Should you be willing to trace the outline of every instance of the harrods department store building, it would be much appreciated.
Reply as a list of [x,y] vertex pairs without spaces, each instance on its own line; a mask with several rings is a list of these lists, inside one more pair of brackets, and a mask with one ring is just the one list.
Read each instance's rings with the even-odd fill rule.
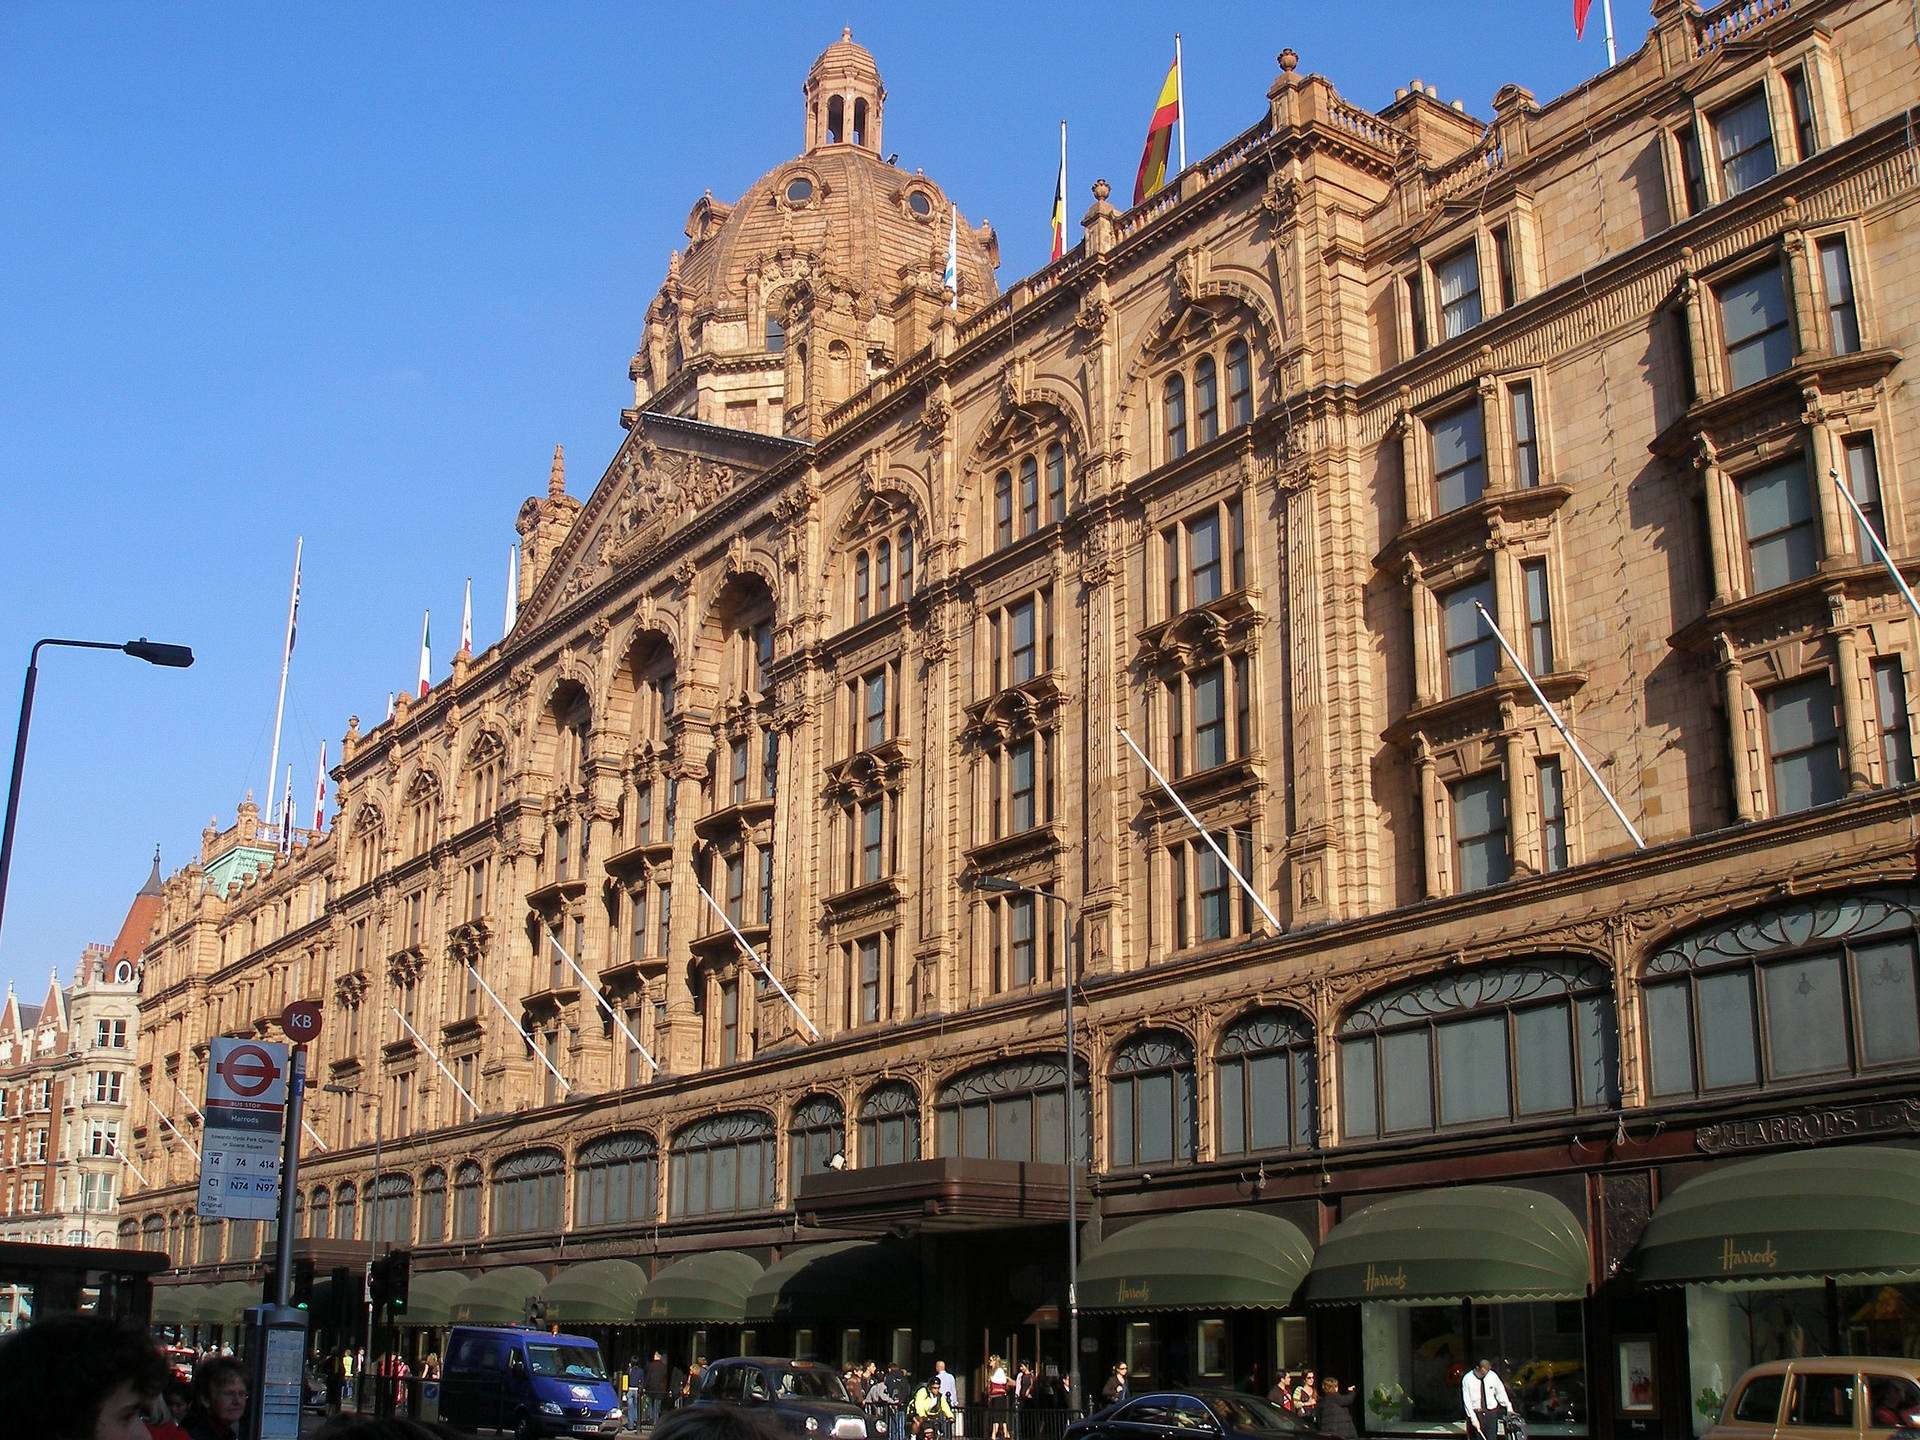
[[[260,1273],[264,1226],[195,1222],[191,1136],[209,1035],[262,1034],[291,998],[325,1002],[303,1165],[298,1246],[333,1263],[391,1244],[414,1251],[413,1344],[455,1318],[514,1318],[536,1292],[561,1326],[685,1355],[754,1348],[974,1368],[987,1350],[1063,1359],[1067,1184],[1063,979],[1074,961],[1085,1375],[1243,1385],[1303,1362],[1395,1397],[1361,1415],[1375,1432],[1457,1421],[1459,1364],[1495,1356],[1538,1433],[1686,1433],[1750,1359],[1790,1352],[1920,1350],[1920,888],[1912,710],[1920,634],[1865,528],[1920,580],[1919,429],[1905,351],[1920,333],[1920,152],[1908,8],[1887,0],[1774,0],[1711,10],[1660,0],[1640,51],[1550,104],[1510,84],[1481,118],[1417,85],[1371,112],[1288,53],[1244,133],[1128,212],[1098,183],[1080,245],[1001,290],[993,232],[959,218],[957,309],[941,287],[953,204],[933,179],[889,163],[875,60],[848,37],[821,54],[804,85],[805,146],[732,203],[701,197],[640,329],[624,438],[582,497],[561,468],[519,512],[523,587],[512,633],[376,728],[347,727],[335,825],[276,858],[250,806],[168,882],[144,969],[133,1159],[152,1185],[125,1197],[124,1237],[175,1257],[179,1317]],[[1191,825],[1127,745],[1126,731],[1199,820]],[[1277,925],[1235,885],[1203,832],[1246,874]]]

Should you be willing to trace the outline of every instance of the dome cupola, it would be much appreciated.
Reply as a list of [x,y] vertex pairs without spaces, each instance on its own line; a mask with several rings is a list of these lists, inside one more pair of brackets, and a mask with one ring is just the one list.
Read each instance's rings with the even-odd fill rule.
[[851,144],[876,154],[881,153],[882,112],[886,93],[871,52],[852,40],[850,28],[844,28],[841,39],[828,47],[816,60],[805,83],[805,151],[811,153],[828,146]]

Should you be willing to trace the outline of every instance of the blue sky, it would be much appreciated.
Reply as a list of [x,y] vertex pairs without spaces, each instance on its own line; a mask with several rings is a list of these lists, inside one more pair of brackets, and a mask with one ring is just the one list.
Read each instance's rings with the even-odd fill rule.
[[[371,724],[414,675],[422,609],[432,608],[437,681],[456,643],[463,581],[474,578],[476,649],[498,639],[512,521],[523,498],[543,489],[553,445],[566,445],[571,489],[584,495],[615,451],[642,314],[703,190],[727,201],[802,147],[800,88],[812,59],[848,25],[874,53],[888,88],[884,144],[1001,232],[1003,286],[1045,263],[1060,119],[1070,125],[1070,216],[1102,175],[1124,202],[1177,28],[1184,41],[1189,157],[1198,159],[1259,119],[1284,45],[1354,102],[1376,110],[1415,75],[1485,119],[1498,86],[1514,80],[1547,102],[1603,65],[1598,6],[1584,44],[1574,43],[1569,4],[1443,6],[1403,3],[1303,6],[731,4],[49,5],[0,0],[0,464],[10,521],[0,592],[0,738],[9,733],[30,644],[44,634],[116,641],[144,635],[194,646],[193,670],[158,670],[112,653],[44,652],[0,956],[0,975],[37,1001],[53,965],[68,975],[84,943],[112,938],[158,844],[168,871],[196,857],[201,827],[265,785],[286,597],[296,535],[306,537],[305,585],[283,745],[304,817],[322,737],[334,753],[350,713]],[[1644,9],[1618,7],[1623,54],[1645,36]]]

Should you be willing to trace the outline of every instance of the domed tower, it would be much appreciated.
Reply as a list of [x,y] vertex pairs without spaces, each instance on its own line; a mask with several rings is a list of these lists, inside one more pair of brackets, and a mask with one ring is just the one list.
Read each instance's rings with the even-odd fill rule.
[[950,225],[958,228],[958,314],[964,317],[995,297],[998,244],[990,225],[969,226],[935,182],[881,158],[882,115],[886,92],[872,55],[846,32],[813,63],[803,88],[805,150],[764,175],[732,206],[707,194],[693,206],[686,225],[687,249],[671,256],[665,282],[647,311],[640,348],[631,365],[636,410],[683,415],[735,428],[813,438],[833,408],[925,344],[948,299],[943,280]]

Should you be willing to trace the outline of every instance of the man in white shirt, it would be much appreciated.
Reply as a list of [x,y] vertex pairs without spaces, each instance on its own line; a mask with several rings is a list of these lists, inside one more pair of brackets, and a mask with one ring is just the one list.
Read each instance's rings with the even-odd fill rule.
[[1483,1358],[1462,1380],[1462,1401],[1471,1431],[1483,1440],[1494,1440],[1500,1433],[1499,1421],[1502,1415],[1513,1413],[1506,1389],[1497,1374],[1493,1373],[1491,1361]]

